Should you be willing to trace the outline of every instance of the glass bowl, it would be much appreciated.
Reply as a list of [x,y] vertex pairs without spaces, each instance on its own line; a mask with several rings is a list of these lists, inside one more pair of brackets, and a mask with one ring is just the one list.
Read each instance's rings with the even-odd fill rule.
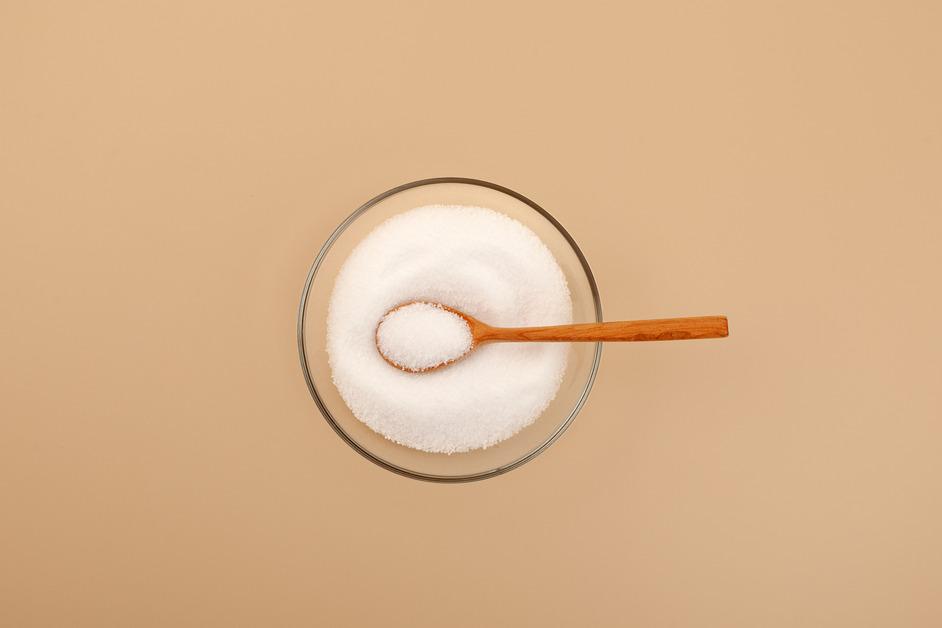
[[493,477],[518,467],[537,456],[558,438],[573,421],[587,398],[599,366],[601,343],[572,343],[562,383],[556,397],[537,420],[514,436],[489,448],[454,454],[435,454],[412,449],[388,440],[359,421],[348,408],[332,382],[326,349],[326,323],[329,300],[338,271],[356,245],[378,225],[393,215],[427,204],[475,205],[493,209],[516,219],[535,232],[555,256],[567,280],[571,294],[574,322],[600,322],[602,318],[598,289],[587,261],[574,241],[558,221],[534,202],[511,190],[485,181],[461,178],[434,178],[408,183],[387,191],[367,202],[351,214],[330,236],[316,257],[306,279],[299,308],[297,334],[302,371],[314,401],[328,423],[343,440],[363,456],[386,469],[413,478],[438,482],[465,482]]

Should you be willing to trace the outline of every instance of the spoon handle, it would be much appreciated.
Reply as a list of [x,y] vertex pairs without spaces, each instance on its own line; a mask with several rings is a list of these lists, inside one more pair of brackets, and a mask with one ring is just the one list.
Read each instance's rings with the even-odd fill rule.
[[478,342],[524,341],[553,342],[649,341],[720,338],[728,336],[728,324],[726,316],[704,316],[698,317],[574,324],[555,326],[509,328],[489,327],[476,333]]

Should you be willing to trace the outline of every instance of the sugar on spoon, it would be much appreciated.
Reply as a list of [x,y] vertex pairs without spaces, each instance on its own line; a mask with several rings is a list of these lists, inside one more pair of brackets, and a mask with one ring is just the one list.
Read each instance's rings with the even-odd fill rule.
[[393,366],[407,372],[421,373],[448,366],[465,357],[482,344],[490,342],[547,342],[650,341],[719,338],[728,336],[728,323],[725,316],[711,316],[530,327],[494,327],[458,310],[439,303],[424,301],[409,301],[390,309],[381,319],[377,326],[375,337],[377,348],[384,360]]

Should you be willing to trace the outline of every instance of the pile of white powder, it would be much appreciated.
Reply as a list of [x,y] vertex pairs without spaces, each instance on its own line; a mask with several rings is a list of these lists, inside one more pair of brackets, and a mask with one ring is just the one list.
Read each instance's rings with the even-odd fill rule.
[[338,274],[329,305],[326,347],[335,385],[354,415],[375,431],[402,445],[430,452],[453,453],[491,446],[510,437],[537,419],[556,395],[566,366],[568,346],[563,343],[494,343],[483,345],[455,364],[424,373],[407,373],[387,363],[376,348],[377,325],[389,310],[410,300],[442,303],[495,326],[526,326],[571,323],[571,302],[564,275],[550,252],[534,233],[517,221],[495,211],[478,207],[436,205],[417,208],[393,217],[377,227],[354,249]]
[[471,350],[473,342],[471,330],[466,320],[438,304],[411,302],[389,312],[381,321],[376,334],[377,346],[382,354],[400,368],[415,372],[422,372],[456,360]]

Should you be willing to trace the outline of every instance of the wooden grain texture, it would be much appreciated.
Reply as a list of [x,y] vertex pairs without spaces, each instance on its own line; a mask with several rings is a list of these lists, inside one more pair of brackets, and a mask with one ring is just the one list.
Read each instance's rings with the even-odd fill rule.
[[546,342],[585,342],[610,341],[625,342],[678,340],[720,338],[728,336],[728,322],[725,316],[703,316],[696,317],[575,324],[556,326],[506,328],[492,327],[476,320],[471,322],[475,345],[487,342],[525,341]]

